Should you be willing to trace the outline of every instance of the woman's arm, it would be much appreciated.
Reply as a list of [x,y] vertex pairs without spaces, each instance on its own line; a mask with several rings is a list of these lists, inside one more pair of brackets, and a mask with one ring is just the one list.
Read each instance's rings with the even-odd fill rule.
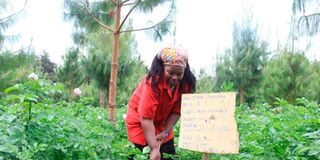
[[148,119],[143,117],[141,117],[141,126],[143,131],[148,144],[151,149],[154,148],[155,148],[159,146],[156,140],[155,131],[155,127],[152,119]]
[[145,137],[149,147],[151,148],[150,159],[151,160],[160,160],[161,156],[160,151],[160,143],[158,143],[156,138],[155,131],[155,127],[152,119],[149,119],[141,117],[141,123],[142,129],[144,133]]
[[165,127],[165,131],[170,132],[173,128],[173,127],[179,119],[180,118],[180,114],[177,114],[171,113],[168,117]]
[[173,127],[179,119],[180,118],[180,114],[176,114],[172,113],[168,116],[167,122],[166,120],[165,130],[157,135],[156,139],[162,143],[163,143],[165,139],[173,128]]

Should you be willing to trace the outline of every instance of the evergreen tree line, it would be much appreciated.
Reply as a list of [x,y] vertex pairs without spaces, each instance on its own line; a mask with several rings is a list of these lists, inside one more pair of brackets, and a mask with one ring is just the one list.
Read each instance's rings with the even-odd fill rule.
[[[320,65],[319,61],[310,60],[305,56],[304,52],[293,52],[285,48],[280,49],[278,52],[271,55],[268,51],[266,42],[259,42],[249,38],[250,42],[240,42],[234,43],[233,47],[225,51],[219,58],[215,65],[215,74],[209,74],[202,70],[198,76],[197,87],[197,93],[204,93],[226,91],[237,91],[239,103],[261,103],[266,102],[272,104],[278,98],[293,102],[298,98],[304,97],[310,100],[319,101],[320,77]],[[110,70],[110,53],[106,53],[94,46],[86,56],[78,49],[74,48],[70,48],[63,58],[63,64],[55,68],[57,65],[50,61],[47,52],[43,52],[38,58],[31,49],[27,51],[23,50],[16,54],[11,54],[7,52],[0,53],[0,79],[1,77],[0,85],[1,91],[10,86],[22,82],[27,81],[27,76],[32,72],[37,73],[40,77],[44,77],[53,82],[64,83],[66,90],[65,99],[71,102],[73,95],[73,89],[78,87],[83,90],[82,96],[93,97],[96,105],[106,107],[105,99],[108,93],[104,92],[108,86],[108,81]],[[119,74],[119,80],[117,86],[119,90],[117,97],[121,105],[125,105],[133,90],[139,81],[147,71],[147,67],[138,56],[130,54],[135,47],[122,46],[128,50],[120,57]],[[133,37],[122,40],[129,44],[135,41]]]
[[[102,27],[96,22],[92,22],[92,17],[82,17],[87,14],[73,1],[66,1],[66,5],[70,12],[65,14],[66,19],[75,20],[75,31],[73,35],[75,46],[69,49],[63,57],[63,63],[59,66],[50,61],[49,55],[45,50],[38,58],[32,49],[27,50],[23,49],[14,54],[1,48],[0,61],[0,87],[1,91],[13,84],[25,81],[28,73],[33,72],[53,82],[63,83],[66,89],[65,98],[69,102],[74,98],[72,94],[73,89],[80,87],[83,91],[82,96],[92,97],[97,106],[105,107],[108,94],[110,74],[112,65],[117,65],[118,70],[117,95],[118,106],[126,104],[127,101],[136,85],[147,71],[147,67],[139,57],[136,50],[137,43],[132,33],[128,32],[123,33],[120,39],[120,55],[118,64],[112,64],[113,40],[112,33]],[[319,62],[306,58],[304,51],[297,51],[286,46],[281,48],[279,47],[277,51],[271,53],[268,49],[268,43],[260,39],[256,32],[258,28],[253,26],[249,18],[239,22],[235,22],[233,28],[233,43],[231,48],[227,48],[220,56],[216,58],[217,61],[213,64],[215,72],[210,74],[202,70],[198,76],[198,80],[197,89],[199,93],[208,92],[231,91],[236,91],[238,96],[239,103],[255,103],[266,102],[271,103],[277,98],[283,99],[293,103],[296,98],[303,97],[317,101],[319,100],[319,94],[317,90],[319,87]],[[103,3],[92,3],[92,10],[96,10],[101,11],[101,7],[105,7]],[[104,18],[114,16],[110,13],[102,16],[101,19],[105,20],[105,24],[111,23]],[[131,23],[123,26],[124,30],[128,30],[132,29]],[[293,5],[301,5],[302,3],[295,2]]]
[[[91,97],[93,98],[92,102],[97,106],[105,107],[106,105],[105,101],[109,93],[105,93],[108,83],[110,71],[111,53],[104,50],[105,48],[100,49],[99,47],[94,46],[89,50],[88,55],[84,55],[79,48],[70,48],[62,58],[64,63],[58,66],[53,62],[50,59],[48,52],[44,51],[38,57],[33,50],[21,50],[14,54],[7,52],[0,53],[0,79],[0,90],[2,93],[5,89],[18,83],[23,83],[28,81],[28,75],[33,72],[37,74],[41,78],[46,79],[53,83],[62,83],[65,87],[65,92],[62,98],[69,102],[74,99],[73,90],[76,88],[81,88],[83,97]],[[121,104],[125,103],[128,99],[136,85],[146,72],[147,68],[139,57],[131,54],[132,49],[129,47],[134,43],[126,39],[131,38],[126,36],[123,48],[127,50],[120,59],[119,72],[117,87],[119,88],[117,98]],[[103,42],[99,46],[105,46]],[[95,45],[99,45],[97,42]]]
[[277,98],[285,100],[293,104],[297,98],[306,98],[313,101],[319,101],[320,96],[317,90],[320,88],[320,84],[318,80],[320,78],[320,74],[319,70],[320,64],[318,60],[310,59],[307,58],[304,51],[294,50],[287,47],[277,48],[279,49],[271,53],[268,49],[268,43],[260,39],[256,33],[257,27],[252,26],[252,21],[243,21],[244,23],[235,22],[233,28],[233,43],[232,48],[226,49],[224,53],[217,57],[217,61],[214,65],[215,75],[209,75],[203,70],[200,72],[198,84],[198,92],[209,92],[232,91],[237,92],[237,97],[238,103],[245,103],[249,104],[260,103],[266,103],[273,104]]
[[252,52],[247,52],[245,56],[240,59],[237,59],[227,54],[220,59],[215,68],[216,74],[213,76],[204,72],[200,73],[198,80],[198,92],[205,92],[236,91],[238,103],[245,103],[249,104],[262,103],[266,103],[273,104],[277,98],[285,100],[293,104],[297,98],[306,98],[313,101],[319,102],[320,95],[319,94],[320,84],[318,80],[320,77],[319,69],[320,65],[319,61],[313,61],[307,58],[303,52],[291,52],[286,49],[282,49],[280,52],[265,61],[259,66],[253,69],[253,65],[258,61],[255,59],[248,59],[253,57]]

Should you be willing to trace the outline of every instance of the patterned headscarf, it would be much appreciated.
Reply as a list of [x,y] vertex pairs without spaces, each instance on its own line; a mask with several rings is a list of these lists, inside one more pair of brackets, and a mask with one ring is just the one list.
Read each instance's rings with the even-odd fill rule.
[[162,64],[169,65],[176,65],[186,67],[187,61],[188,63],[188,58],[187,51],[184,49],[180,47],[167,47],[163,49],[157,54],[157,57],[165,63]]

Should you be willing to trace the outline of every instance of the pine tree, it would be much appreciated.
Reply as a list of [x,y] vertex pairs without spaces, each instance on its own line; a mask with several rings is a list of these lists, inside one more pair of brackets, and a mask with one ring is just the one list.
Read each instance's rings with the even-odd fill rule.
[[232,48],[226,51],[224,56],[219,63],[216,68],[216,86],[220,86],[228,84],[233,84],[239,93],[240,104],[245,102],[252,103],[257,97],[257,91],[259,84],[261,80],[261,73],[264,66],[266,62],[268,54],[267,49],[267,45],[265,41],[260,41],[257,35],[256,31],[257,29],[252,26],[251,18],[246,18],[243,24],[235,22],[233,28],[233,44]]
[[49,55],[47,51],[43,51],[40,56],[41,66],[41,71],[44,76],[48,76],[46,77],[53,82],[57,81],[56,80],[56,64],[49,59]]
[[69,102],[73,99],[72,98],[73,89],[80,86],[84,81],[84,78],[83,67],[81,67],[79,56],[80,54],[79,50],[74,48],[70,48],[72,49],[69,49],[66,55],[64,56],[63,57],[64,64],[58,68],[57,74],[58,78],[59,81],[65,84],[65,85],[68,89],[68,100]]

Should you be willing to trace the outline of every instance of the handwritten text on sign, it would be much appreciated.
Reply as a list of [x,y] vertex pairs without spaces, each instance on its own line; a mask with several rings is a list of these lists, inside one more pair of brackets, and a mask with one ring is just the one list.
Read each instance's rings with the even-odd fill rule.
[[226,92],[224,93],[196,94],[186,94],[182,95],[181,115],[181,119],[179,139],[179,147],[182,148],[206,153],[229,154],[234,154],[238,153],[239,147],[239,137],[237,129],[237,126],[234,115],[235,111],[236,92]]

